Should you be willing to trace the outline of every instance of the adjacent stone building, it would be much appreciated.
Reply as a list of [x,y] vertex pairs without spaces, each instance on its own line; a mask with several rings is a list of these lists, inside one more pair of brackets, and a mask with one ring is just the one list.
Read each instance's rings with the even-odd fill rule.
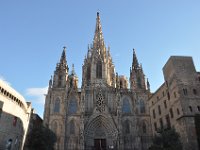
[[1,150],[5,150],[6,143],[10,138],[12,141],[12,149],[10,150],[22,150],[24,145],[25,140],[28,128],[30,115],[31,113],[31,104],[26,102],[23,96],[19,94],[19,93],[6,83],[4,81],[0,80],[0,148]]
[[196,128],[200,128],[200,127],[196,121],[195,116],[200,113],[200,73],[196,71],[191,57],[171,56],[163,68],[163,72],[165,81],[156,92],[152,95],[148,101],[150,112],[151,119],[152,129],[154,136],[161,129],[167,128],[174,127],[180,135],[184,150],[198,150],[198,136]]
[[88,51],[82,67],[82,84],[80,90],[78,87],[78,78],[75,72],[74,66],[72,66],[72,70],[70,72],[66,60],[66,51],[64,47],[60,60],[60,61],[57,65],[52,78],[49,82],[49,87],[45,102],[44,120],[44,124],[54,131],[57,136],[57,142],[55,146],[55,150],[81,150],[106,149],[147,150],[151,143],[152,132],[151,128],[149,110],[147,103],[149,94],[149,84],[146,85],[145,76],[141,65],[139,65],[134,49],[133,54],[133,61],[130,70],[130,87],[128,87],[128,82],[127,78],[116,73],[109,47],[106,47],[103,36],[99,13],[97,13],[95,32],[93,42],[88,48]]

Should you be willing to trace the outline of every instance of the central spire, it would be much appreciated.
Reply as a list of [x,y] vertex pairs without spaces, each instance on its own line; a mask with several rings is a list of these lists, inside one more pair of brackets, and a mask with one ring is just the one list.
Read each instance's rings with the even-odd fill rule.
[[139,67],[138,59],[137,58],[136,53],[134,48],[133,51],[133,56],[132,69],[138,69]]
[[93,41],[93,45],[96,50],[97,48],[97,50],[102,48],[103,45],[104,47],[104,40],[103,36],[102,27],[101,25],[99,12],[97,12],[96,24],[95,33]]

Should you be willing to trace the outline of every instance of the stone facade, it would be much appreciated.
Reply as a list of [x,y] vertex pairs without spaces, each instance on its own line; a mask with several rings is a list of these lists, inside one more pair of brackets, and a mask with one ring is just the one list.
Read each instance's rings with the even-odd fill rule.
[[151,143],[152,131],[151,129],[149,109],[147,105],[149,93],[149,84],[146,82],[142,67],[138,62],[134,49],[133,54],[133,61],[130,70],[130,88],[128,88],[128,82],[127,78],[116,73],[110,52],[110,48],[105,46],[100,19],[99,13],[97,13],[95,33],[93,43],[88,47],[88,51],[82,67],[82,84],[80,90],[78,87],[78,79],[73,66],[70,74],[66,59],[66,50],[64,49],[60,61],[57,65],[52,78],[50,79],[48,91],[45,102],[44,120],[44,124],[56,133],[57,137],[57,141],[55,147],[56,150],[79,150],[106,149],[147,150]]
[[0,80],[0,149],[4,150],[7,142],[10,139],[12,139],[12,146],[11,150],[22,150],[24,145],[25,140],[28,128],[31,111],[31,105],[30,103],[26,103],[25,99],[17,92],[11,87],[7,84],[4,81]]
[[165,81],[157,91],[152,95],[148,101],[150,112],[152,128],[153,134],[155,135],[159,129],[165,128],[174,127],[180,135],[184,150],[188,150],[189,149],[194,150],[198,150],[198,144],[196,130],[197,126],[195,126],[195,116],[200,113],[200,74],[196,71],[191,57],[171,56],[163,68],[163,72]]
[[78,79],[73,66],[70,74],[66,59],[66,52],[64,48],[60,61],[57,65],[53,76],[49,82],[49,87],[45,103],[44,124],[54,131],[57,135],[56,150],[65,150],[72,149],[83,150],[98,149],[143,150],[147,150],[151,144],[153,135],[158,134],[160,129],[175,128],[180,135],[184,150],[198,150],[199,148],[197,128],[200,128],[198,121],[200,113],[200,73],[196,71],[191,57],[172,56],[163,68],[164,77],[165,81],[155,93],[150,93],[150,86],[148,80],[146,82],[142,67],[138,62],[135,50],[133,50],[133,58],[129,80],[130,87],[128,87],[128,81],[126,77],[115,72],[115,69],[110,52],[110,48],[105,46],[100,19],[99,12],[97,15],[95,33],[93,43],[88,47],[88,51],[82,67],[82,84],[80,90],[78,87]]

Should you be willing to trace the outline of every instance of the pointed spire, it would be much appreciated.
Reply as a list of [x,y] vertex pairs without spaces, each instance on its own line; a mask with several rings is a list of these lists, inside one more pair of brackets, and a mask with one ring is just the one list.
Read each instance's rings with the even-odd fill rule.
[[93,40],[95,49],[98,49],[102,46],[100,45],[104,45],[104,41],[103,37],[102,26],[101,25],[99,12],[97,12],[96,25],[94,39]]
[[60,60],[60,64],[66,64],[66,47],[64,45],[63,50]]
[[63,49],[62,56],[61,54],[60,62],[58,63],[56,68],[59,69],[66,69],[68,72],[68,67],[66,59],[66,48],[64,45]]
[[150,92],[150,84],[148,80],[148,77],[147,79],[147,88]]
[[139,65],[136,54],[135,49],[133,49],[133,57],[132,68],[135,69],[139,68]]
[[74,64],[72,64],[72,70],[71,74],[74,75],[76,75],[74,67]]

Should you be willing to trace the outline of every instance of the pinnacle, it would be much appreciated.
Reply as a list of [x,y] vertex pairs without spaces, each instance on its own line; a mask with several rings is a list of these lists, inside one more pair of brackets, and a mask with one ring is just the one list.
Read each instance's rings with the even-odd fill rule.
[[133,57],[132,68],[136,69],[140,66],[139,65],[136,54],[134,47],[133,49]]

